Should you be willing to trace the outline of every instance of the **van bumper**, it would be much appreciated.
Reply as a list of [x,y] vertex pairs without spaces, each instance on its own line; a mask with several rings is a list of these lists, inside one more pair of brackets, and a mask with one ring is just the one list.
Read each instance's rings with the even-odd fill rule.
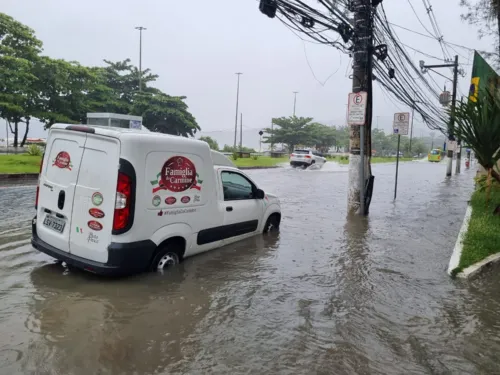
[[128,275],[145,271],[148,268],[153,255],[156,248],[156,244],[150,240],[141,241],[129,243],[111,243],[108,247],[108,263],[103,263],[97,262],[74,255],[56,248],[45,242],[38,237],[36,227],[36,216],[32,223],[32,234],[31,243],[34,248],[50,256],[77,268],[100,275],[113,276],[119,276]]

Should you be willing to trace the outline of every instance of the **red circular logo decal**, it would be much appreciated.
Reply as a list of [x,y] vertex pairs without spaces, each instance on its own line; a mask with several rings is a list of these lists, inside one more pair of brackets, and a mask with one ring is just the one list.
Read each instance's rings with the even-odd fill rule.
[[193,186],[196,186],[196,168],[192,161],[185,157],[181,156],[174,156],[167,160],[163,166],[161,172],[161,178],[160,185],[165,189],[174,192],[181,192],[187,190]]
[[71,170],[71,161],[69,153],[65,152],[66,151],[62,151],[57,154],[57,155],[54,161],[53,162],[53,166],[57,166],[59,168],[64,169],[66,168]]
[[181,202],[184,203],[188,203],[190,201],[190,197],[189,196],[185,196],[181,198]]
[[93,217],[99,219],[104,217],[105,216],[104,212],[99,209],[95,208],[91,208],[90,210],[89,208],[89,214]]
[[174,197],[168,197],[165,199],[165,203],[168,205],[171,205],[175,203],[176,203],[177,199]]
[[88,227],[93,230],[98,231],[102,230],[103,228],[102,224],[94,220],[92,220],[88,222]]

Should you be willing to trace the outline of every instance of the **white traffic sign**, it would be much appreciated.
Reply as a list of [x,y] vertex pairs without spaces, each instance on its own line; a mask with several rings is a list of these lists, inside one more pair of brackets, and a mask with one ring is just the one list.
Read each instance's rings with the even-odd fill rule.
[[409,129],[410,114],[407,112],[403,113],[394,113],[393,130],[394,134],[403,135],[408,135]]
[[348,125],[364,125],[365,123],[366,112],[367,96],[367,92],[360,92],[356,93],[350,93],[348,97]]

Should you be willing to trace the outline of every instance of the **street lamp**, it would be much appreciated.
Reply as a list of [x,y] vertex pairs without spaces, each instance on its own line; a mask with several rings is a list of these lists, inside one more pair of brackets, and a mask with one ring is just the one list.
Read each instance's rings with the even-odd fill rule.
[[238,72],[234,74],[238,75],[237,76],[237,86],[236,105],[235,124],[234,143],[234,149],[236,152],[237,138],[237,130],[238,116],[239,96],[239,95],[240,75],[244,73]]
[[295,118],[296,106],[296,101],[297,93],[299,93],[295,91],[294,93],[293,91],[294,97],[294,102],[293,111],[293,115]]
[[[458,68],[458,55],[456,55],[453,63],[434,65],[425,65],[425,61],[420,61],[420,67],[422,73],[426,73],[429,69],[442,68],[453,68],[453,85],[451,105],[451,112],[450,121],[448,127],[448,138],[450,141],[454,141],[453,129],[455,118],[456,97],[457,91],[457,85],[459,69]],[[447,165],[446,176],[448,177],[452,175],[452,171],[453,151],[448,148],[447,154],[448,160]],[[457,152],[457,158],[456,173],[460,173],[460,154],[461,153]],[[460,139],[457,143],[460,144]]]
[[144,27],[140,26],[139,27],[135,27],[135,29],[139,30],[140,36],[139,55],[139,92],[143,91],[142,90],[142,31],[144,30],[148,30]]

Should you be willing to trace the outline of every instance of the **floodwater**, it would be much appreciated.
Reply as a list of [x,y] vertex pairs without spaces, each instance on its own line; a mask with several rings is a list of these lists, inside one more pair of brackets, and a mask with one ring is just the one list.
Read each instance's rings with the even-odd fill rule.
[[500,374],[500,309],[499,276],[490,274],[470,283],[449,279],[446,269],[472,188],[473,169],[445,180],[445,164],[401,163],[398,199],[392,202],[395,164],[374,165],[375,187],[369,218],[346,218],[347,167],[328,162],[322,169],[314,171],[289,169],[249,171],[264,189],[277,193],[282,198],[283,218],[280,235],[262,236],[188,259],[176,269],[166,274],[146,274],[120,280],[103,279],[87,273],[67,269],[29,246],[30,220],[33,214],[34,187],[11,187],[0,190],[0,374],[404,374]]

